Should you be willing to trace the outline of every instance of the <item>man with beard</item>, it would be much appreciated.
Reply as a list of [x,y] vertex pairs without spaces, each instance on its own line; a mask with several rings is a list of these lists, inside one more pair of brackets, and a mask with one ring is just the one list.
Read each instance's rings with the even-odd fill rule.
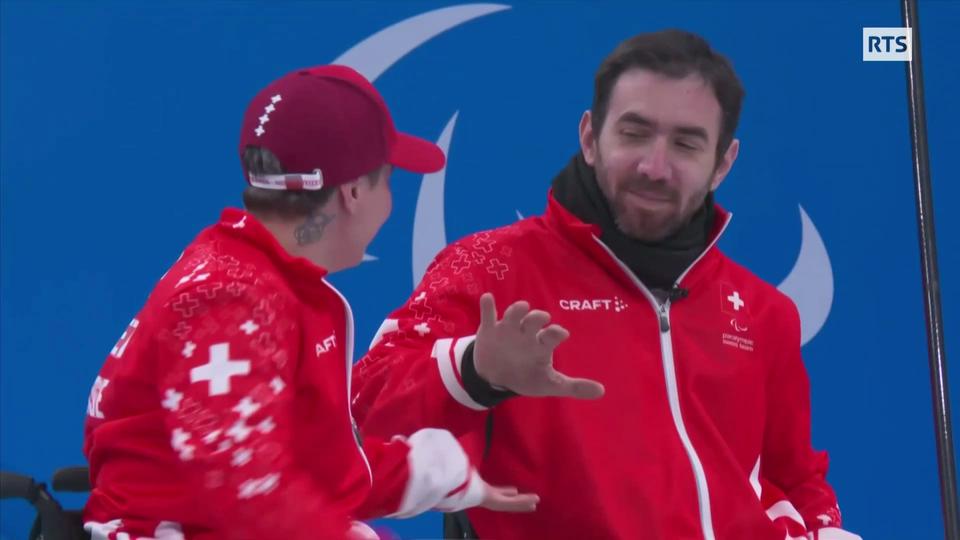
[[[580,151],[554,179],[545,214],[462,239],[440,252],[409,301],[388,318],[354,375],[354,411],[364,433],[376,435],[439,425],[463,436],[482,460],[479,471],[493,482],[510,480],[542,497],[536,513],[516,516],[472,509],[458,519],[462,537],[509,539],[549,538],[746,539],[858,539],[843,529],[835,493],[826,480],[827,456],[811,448],[809,384],[800,353],[800,321],[792,301],[722,253],[715,245],[731,218],[712,198],[735,162],[740,144],[734,137],[744,91],[728,60],[697,35],[674,30],[638,35],[622,43],[598,68],[592,107],[580,120]],[[505,351],[498,339],[519,326],[519,332],[535,333],[544,347]],[[518,396],[566,395],[595,398],[599,400],[526,399]],[[493,299],[511,303],[499,321]]]

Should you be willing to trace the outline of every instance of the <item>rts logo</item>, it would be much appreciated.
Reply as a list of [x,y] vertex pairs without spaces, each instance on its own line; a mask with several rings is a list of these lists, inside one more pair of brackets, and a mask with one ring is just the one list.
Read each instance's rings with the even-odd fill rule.
[[910,61],[912,57],[912,28],[906,27],[863,27],[863,61]]

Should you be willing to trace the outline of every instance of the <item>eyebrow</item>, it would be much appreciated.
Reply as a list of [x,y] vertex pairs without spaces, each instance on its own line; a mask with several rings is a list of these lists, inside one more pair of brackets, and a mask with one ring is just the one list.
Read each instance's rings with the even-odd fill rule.
[[[655,128],[658,124],[651,119],[632,111],[627,111],[618,118],[618,123],[625,123],[636,124],[644,127]],[[709,137],[705,128],[698,126],[678,126],[673,129],[677,134],[699,138],[705,142],[709,142]]]

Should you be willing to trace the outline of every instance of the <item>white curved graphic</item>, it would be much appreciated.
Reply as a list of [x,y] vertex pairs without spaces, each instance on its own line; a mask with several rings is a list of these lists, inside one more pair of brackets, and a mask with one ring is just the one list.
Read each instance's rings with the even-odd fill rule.
[[[398,22],[368,37],[337,57],[332,63],[350,66],[373,82],[388,69],[405,56],[424,43],[446,31],[476,18],[511,8],[507,5],[495,4],[466,4],[442,8],[420,14]],[[414,243],[414,288],[418,282],[416,246],[418,242],[415,230]],[[375,261],[378,257],[364,253],[363,262]],[[427,262],[445,245],[445,238],[443,243],[433,252]],[[443,201],[443,183],[441,177],[439,199]],[[440,224],[441,235],[445,237],[442,220]],[[426,239],[419,243],[431,245],[430,240]],[[418,201],[418,212],[421,205]],[[442,207],[440,213],[442,218]]]
[[[417,15],[394,24],[368,37],[339,56],[333,63],[349,65],[373,81],[402,58],[424,43],[444,32],[473,19],[511,8],[501,4],[466,4],[442,8]],[[832,267],[820,234],[801,205],[802,243],[794,267],[778,288],[796,303],[801,317],[801,343],[806,344],[820,331],[828,317],[832,306],[834,289]],[[444,209],[445,168],[437,173],[425,176],[421,185],[414,221],[412,260],[414,285],[418,283],[433,257],[446,245]],[[437,141],[446,153],[449,148],[458,113],[454,113]],[[365,253],[364,261],[377,260],[374,256]],[[524,217],[517,211],[518,220]]]
[[[418,196],[413,228],[412,260],[413,278],[413,287],[416,288],[431,261],[446,245],[444,193],[446,166],[438,172],[424,175]],[[449,155],[449,148],[459,111],[452,115],[437,141],[437,145],[441,148],[445,155]]]
[[834,297],[834,284],[832,267],[827,250],[817,229],[803,208],[799,206],[802,228],[801,246],[794,267],[780,285],[778,289],[793,300],[798,309],[801,321],[801,345],[805,345],[821,330],[829,315]]
[[442,8],[420,14],[394,24],[370,36],[339,56],[333,63],[347,65],[355,69],[372,82],[399,60],[427,41],[448,30],[476,18],[511,8],[507,5],[495,4],[466,4]]

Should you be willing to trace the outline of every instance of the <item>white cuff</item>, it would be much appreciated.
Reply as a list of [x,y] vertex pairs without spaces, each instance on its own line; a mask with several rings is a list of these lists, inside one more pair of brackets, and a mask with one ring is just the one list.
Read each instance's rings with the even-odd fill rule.
[[[410,448],[408,454],[409,477],[399,509],[388,517],[403,518],[411,517],[431,509],[441,504],[455,506],[471,502],[477,497],[473,477],[479,478],[477,474],[472,474],[472,468],[466,455],[458,442],[449,431],[437,429],[423,429],[414,433],[406,442]],[[481,480],[479,500],[471,505],[478,504],[484,494]],[[451,498],[456,500],[447,502]]]
[[470,397],[463,384],[461,373],[461,367],[464,353],[469,345],[475,341],[476,335],[457,338],[444,338],[436,341],[431,356],[436,359],[440,375],[446,389],[457,402],[471,409],[482,411],[488,408],[478,403]]
[[445,512],[454,512],[480,505],[483,501],[486,489],[485,483],[475,469],[471,468],[469,480],[466,485],[456,490],[437,504],[434,509]]

